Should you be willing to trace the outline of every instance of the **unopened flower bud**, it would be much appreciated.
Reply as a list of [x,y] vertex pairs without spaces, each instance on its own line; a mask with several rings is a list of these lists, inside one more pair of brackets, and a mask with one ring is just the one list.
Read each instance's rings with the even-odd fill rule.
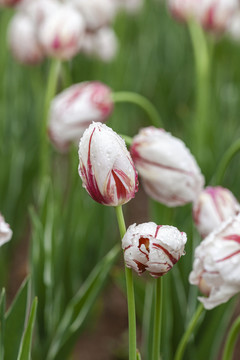
[[54,98],[51,104],[49,119],[49,135],[54,144],[60,149],[65,150],[71,142],[79,141],[84,132],[93,121],[102,122],[106,121],[110,115],[113,109],[113,102],[111,98],[111,89],[104,84],[97,82],[85,82],[73,85],[72,85]]
[[193,156],[183,142],[179,139],[166,132],[162,129],[158,129],[153,127],[143,128],[133,139],[131,150],[131,154],[140,176],[141,176],[144,188],[147,194],[154,199],[170,207],[183,205],[187,203],[195,200],[202,189],[204,183],[204,179],[196,162]]
[[39,36],[40,42],[43,47],[46,54],[63,60],[67,60],[71,58],[78,53],[79,49],[79,44],[80,40],[84,35],[85,28],[85,24],[83,18],[80,13],[76,11],[73,7],[67,5],[63,5],[58,8],[58,10],[51,15],[46,17],[45,21],[42,24],[39,29]]
[[140,275],[147,270],[153,277],[159,277],[165,274],[177,263],[181,256],[185,254],[184,249],[187,239],[186,233],[180,232],[176,227],[166,225],[162,226],[151,222],[138,225],[132,224],[128,229],[122,240],[122,247],[124,251],[124,257],[126,266],[135,270]]
[[137,174],[133,162],[123,139],[110,128],[101,123],[92,123],[84,133],[79,145],[79,174],[88,193],[94,200],[102,204],[110,206],[116,206],[124,204],[134,197],[137,190]]
[[12,7],[16,6],[21,3],[22,0],[0,0],[0,7]]
[[204,239],[207,235],[215,229],[223,222],[229,218],[238,214],[240,210],[240,207],[238,202],[231,192],[227,189],[217,186],[219,187],[208,187],[202,191],[194,204],[193,211],[194,221],[197,228],[199,232]]
[[168,0],[168,6],[171,13],[173,17],[180,21],[186,21],[193,18],[196,19],[200,16],[201,12],[201,1],[199,0]]
[[195,258],[192,271],[190,274],[189,279],[190,283],[199,287],[205,297],[199,297],[199,299],[203,304],[206,309],[211,309],[221,304],[226,302],[233,296],[240,291],[240,214],[234,217],[229,219],[208,235],[195,250]]
[[85,21],[87,30],[95,31],[97,29],[103,26],[109,25],[111,23],[115,16],[116,11],[116,7],[113,0],[100,0],[102,1],[96,0],[70,0],[71,2],[79,11],[82,14]]
[[43,51],[38,41],[36,31],[34,24],[31,19],[27,16],[21,13],[14,15],[9,25],[8,34],[8,40],[10,48],[15,58],[20,62],[24,64],[34,65],[42,61],[44,57]]
[[60,8],[61,4],[56,0],[22,0],[22,1],[19,7],[19,10],[25,14],[30,17],[35,26],[39,26],[46,18],[47,17],[53,14]]
[[5,221],[3,216],[0,213],[0,246],[1,246],[10,240],[12,236],[12,231],[9,226]]
[[236,11],[240,8],[238,0],[203,0],[201,7],[201,16],[200,20],[203,25],[206,29],[211,31],[215,33],[219,33],[224,31],[227,29],[228,25]]

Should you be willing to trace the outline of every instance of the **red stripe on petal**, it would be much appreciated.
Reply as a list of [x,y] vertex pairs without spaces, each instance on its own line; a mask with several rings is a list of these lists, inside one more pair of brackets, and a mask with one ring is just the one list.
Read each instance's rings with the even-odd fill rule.
[[240,244],[240,235],[234,234],[230,235],[228,235],[223,237],[224,240],[232,240]]
[[176,264],[178,260],[173,257],[169,252],[169,251],[159,244],[155,243],[153,243],[153,246],[157,247],[157,248],[162,250],[167,256],[172,263],[172,264]]

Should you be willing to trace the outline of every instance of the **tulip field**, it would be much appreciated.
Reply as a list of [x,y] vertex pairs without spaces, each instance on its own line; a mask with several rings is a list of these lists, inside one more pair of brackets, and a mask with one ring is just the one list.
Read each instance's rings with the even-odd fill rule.
[[0,0],[0,79],[0,360],[240,360],[240,193],[239,189],[240,135],[240,2],[235,0]]

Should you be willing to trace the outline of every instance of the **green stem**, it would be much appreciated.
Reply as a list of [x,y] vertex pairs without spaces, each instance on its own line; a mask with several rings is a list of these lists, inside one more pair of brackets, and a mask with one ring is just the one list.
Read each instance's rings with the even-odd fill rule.
[[153,346],[152,359],[155,360],[159,360],[160,356],[160,348],[161,332],[161,328],[162,308],[162,278],[160,277],[156,280],[155,298],[155,302],[154,323],[154,327],[153,342]]
[[[125,272],[127,291],[128,312],[129,332],[129,360],[136,360],[136,326],[135,303],[134,290],[133,283],[132,270],[128,268],[125,265]],[[126,232],[126,228],[123,214],[121,205],[115,208],[119,227],[120,233],[122,239]]]
[[156,108],[155,107],[148,99],[141,95],[136,93],[130,92],[117,92],[112,94],[112,98],[115,103],[122,102],[127,102],[135,104],[141,107],[148,115],[150,119],[153,126],[158,127],[163,126],[163,123],[159,114]]
[[239,139],[234,143],[233,143],[231,147],[225,152],[219,166],[215,176],[215,179],[214,183],[217,184],[217,185],[222,183],[226,170],[234,156],[240,151],[240,139]]
[[54,96],[56,92],[58,76],[61,64],[62,63],[58,60],[53,59],[51,62],[49,71],[48,80],[45,98],[43,117],[41,133],[41,165],[40,163],[41,169],[41,178],[45,176],[44,175],[48,173],[49,169],[49,154],[47,134],[47,124],[49,109],[51,101]]
[[224,349],[223,356],[222,360],[229,360],[233,359],[234,347],[238,336],[240,331],[240,315],[235,321],[232,326],[229,332],[229,334],[226,341]]
[[196,153],[202,162],[205,158],[204,149],[208,149],[206,147],[207,141],[206,137],[209,124],[210,95],[210,56],[208,46],[205,35],[204,31],[200,25],[195,22],[190,21],[188,25],[194,53],[196,72],[196,116],[195,127],[196,147]]
[[190,337],[192,334],[204,309],[203,305],[200,303],[189,324],[187,329],[184,334],[179,344],[175,355],[174,360],[181,360],[183,357],[184,352]]

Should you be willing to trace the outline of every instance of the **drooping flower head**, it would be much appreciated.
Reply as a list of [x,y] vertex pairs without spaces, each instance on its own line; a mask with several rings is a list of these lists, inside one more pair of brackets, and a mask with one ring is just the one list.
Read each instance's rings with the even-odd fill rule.
[[111,96],[111,89],[103,83],[97,82],[85,82],[73,85],[66,89],[52,100],[49,117],[49,135],[54,144],[59,148],[63,150],[68,148],[68,145],[72,142],[76,141],[78,142],[86,129],[93,121],[102,122],[106,121],[110,115],[113,109],[113,102]]
[[4,217],[0,214],[0,246],[4,245],[6,242],[10,241],[11,237],[12,237],[12,229],[11,231],[10,227],[5,221]]
[[147,194],[154,199],[168,206],[180,206],[190,202],[194,201],[202,189],[204,183],[204,179],[198,166],[193,156],[183,142],[179,139],[166,132],[162,129],[158,129],[153,127],[143,128],[134,138],[130,151],[136,167],[142,180],[144,188]]
[[240,291],[240,214],[223,223],[218,229],[213,231],[206,239],[202,241],[195,251],[195,258],[192,272],[190,273],[189,280],[191,284],[198,286],[200,290],[206,297],[198,297],[206,309],[211,309],[221,304],[226,302],[233,296]]
[[194,204],[193,211],[193,215],[195,224],[199,232],[204,239],[207,235],[215,229],[223,222],[229,218],[238,214],[240,210],[240,207],[238,202],[234,196],[229,190],[219,186],[215,187],[208,187],[202,191]]
[[122,138],[110,128],[103,124],[98,122],[90,125],[81,138],[79,146],[79,174],[88,193],[94,200],[102,204],[110,206],[116,206],[124,204],[134,197],[138,187],[137,174],[131,157]]
[[185,254],[184,249],[187,239],[186,234],[179,231],[176,227],[165,225],[163,226],[157,225],[153,222],[149,222],[138,225],[134,224],[130,226],[122,240],[122,247],[124,251],[124,257],[126,266],[133,269],[140,275],[147,270],[150,274],[150,275],[157,278],[165,274],[177,263],[181,256]]

